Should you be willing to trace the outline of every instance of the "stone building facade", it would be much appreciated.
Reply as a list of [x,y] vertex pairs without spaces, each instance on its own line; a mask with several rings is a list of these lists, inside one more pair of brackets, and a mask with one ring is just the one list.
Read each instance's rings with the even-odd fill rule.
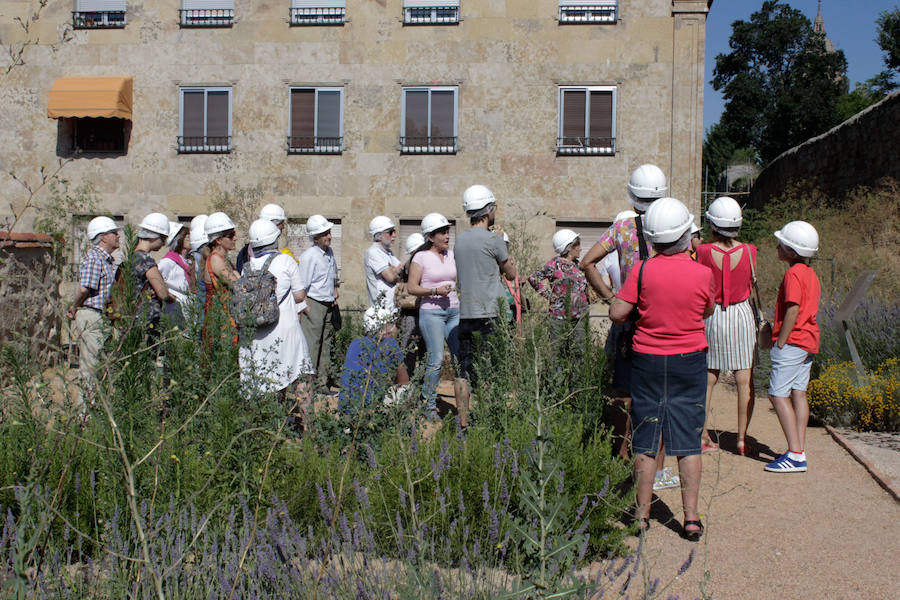
[[[340,221],[342,279],[350,299],[364,299],[362,252],[370,242],[365,229],[371,217],[382,213],[402,222],[406,234],[426,212],[441,212],[465,228],[460,196],[468,185],[479,182],[492,188],[500,203],[498,222],[530,242],[537,256],[551,255],[550,236],[559,224],[582,227],[588,239],[626,207],[625,184],[631,169],[644,162],[658,163],[671,178],[671,193],[697,212],[700,198],[705,20],[712,0],[128,0],[52,0],[30,31],[39,40],[55,40],[64,28],[74,26],[70,40],[54,48],[42,43],[26,48],[23,64],[0,80],[1,170],[28,175],[62,157],[72,157],[61,174],[74,185],[90,181],[103,209],[132,223],[154,210],[182,220],[207,211],[215,194],[259,185],[262,201],[281,204],[296,224],[315,212]],[[63,77],[132,77],[132,116],[110,135],[105,124],[74,118],[48,119],[50,89]],[[0,38],[6,44],[22,36],[12,18],[34,8],[28,1],[0,0]],[[15,201],[23,189],[4,175],[0,194]],[[302,244],[302,228],[295,227],[291,244]]]

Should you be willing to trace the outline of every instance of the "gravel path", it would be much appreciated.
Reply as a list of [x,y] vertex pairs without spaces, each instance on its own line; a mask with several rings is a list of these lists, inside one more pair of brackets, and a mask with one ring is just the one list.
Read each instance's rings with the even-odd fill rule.
[[[894,501],[823,428],[809,428],[807,439],[808,473],[774,474],[763,472],[763,465],[786,448],[783,433],[765,395],[760,396],[749,430],[757,456],[741,457],[735,454],[736,401],[734,387],[720,383],[714,394],[711,427],[722,431],[721,452],[704,455],[700,502],[707,533],[698,545],[680,539],[681,503],[679,490],[662,490],[653,508],[651,527],[645,538],[643,566],[650,566],[650,578],[659,577],[664,585],[671,582],[662,597],[736,599],[900,599],[900,504]],[[692,549],[696,550],[692,565],[681,577],[675,576]],[[675,458],[668,458],[667,465],[676,466]]]

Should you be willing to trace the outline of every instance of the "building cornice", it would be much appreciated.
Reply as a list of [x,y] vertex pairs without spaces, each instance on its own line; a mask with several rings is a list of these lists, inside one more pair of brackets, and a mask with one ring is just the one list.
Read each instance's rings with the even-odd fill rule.
[[672,14],[704,14],[708,13],[713,3],[713,0],[672,0]]

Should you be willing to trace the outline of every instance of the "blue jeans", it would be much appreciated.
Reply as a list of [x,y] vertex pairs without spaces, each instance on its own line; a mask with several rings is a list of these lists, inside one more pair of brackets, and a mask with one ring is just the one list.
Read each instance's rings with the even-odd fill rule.
[[438,384],[443,357],[444,341],[446,341],[452,356],[456,357],[458,353],[458,339],[459,311],[458,307],[443,309],[423,309],[419,311],[419,328],[424,339],[427,352],[427,360],[423,390],[427,410],[436,410],[436,389]]

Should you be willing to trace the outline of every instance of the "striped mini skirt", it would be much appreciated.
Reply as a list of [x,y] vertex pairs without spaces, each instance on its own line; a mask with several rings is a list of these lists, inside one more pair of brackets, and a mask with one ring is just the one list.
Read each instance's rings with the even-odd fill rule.
[[721,305],[716,304],[712,315],[705,320],[705,332],[709,348],[707,360],[708,369],[723,370],[738,370],[751,368],[753,364],[756,339],[756,328],[749,300],[730,305],[724,311]]

